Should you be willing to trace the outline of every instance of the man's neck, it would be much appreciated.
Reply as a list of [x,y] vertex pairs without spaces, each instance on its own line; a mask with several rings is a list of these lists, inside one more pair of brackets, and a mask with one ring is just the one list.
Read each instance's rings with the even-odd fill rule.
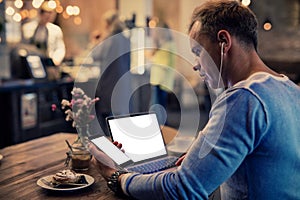
[[226,74],[228,78],[227,79],[225,78],[228,87],[232,86],[238,82],[245,80],[253,74],[257,72],[264,72],[276,75],[277,73],[273,71],[263,63],[263,62],[260,58],[255,50],[253,50],[249,52],[241,51],[236,55],[234,56],[233,61],[229,67],[227,68],[229,68]]
[[41,27],[45,26],[44,27],[46,26],[48,22],[45,22],[41,20],[39,23],[39,26]]

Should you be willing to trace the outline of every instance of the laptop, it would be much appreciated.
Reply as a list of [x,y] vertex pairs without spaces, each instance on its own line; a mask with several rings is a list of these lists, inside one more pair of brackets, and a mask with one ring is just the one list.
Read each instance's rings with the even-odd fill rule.
[[[119,152],[114,148],[108,151],[107,146],[112,146],[105,143],[103,138],[97,140],[101,140],[101,145],[97,146],[114,160],[123,170],[146,174],[168,169],[169,168],[175,167],[175,163],[178,159],[178,157],[168,155],[167,151],[160,127],[155,113],[151,112],[147,113],[138,113],[127,115],[113,116],[106,118],[107,123],[112,141],[117,141],[122,143],[122,147],[125,151],[125,154],[117,148]],[[100,143],[94,139],[93,143]],[[121,152],[126,155],[121,155]]]

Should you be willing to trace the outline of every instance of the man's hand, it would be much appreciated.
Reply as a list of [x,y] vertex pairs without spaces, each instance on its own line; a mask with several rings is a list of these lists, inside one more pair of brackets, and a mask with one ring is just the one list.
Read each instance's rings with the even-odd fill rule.
[[112,174],[114,172],[117,170],[115,164],[111,158],[101,151],[92,143],[90,143],[88,147],[90,152],[94,157],[93,159],[93,163],[97,168],[97,169],[102,176],[107,180]]
[[122,150],[122,143],[120,143],[116,141],[115,141],[112,143],[116,146],[120,149],[121,149],[121,151],[125,152],[123,148]]
[[187,154],[183,154],[176,162],[175,164],[176,166],[180,166],[186,155]]

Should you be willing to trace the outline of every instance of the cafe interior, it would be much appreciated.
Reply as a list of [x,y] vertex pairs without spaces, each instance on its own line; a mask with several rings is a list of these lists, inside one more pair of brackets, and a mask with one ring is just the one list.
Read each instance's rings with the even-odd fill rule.
[[[23,41],[22,27],[28,22],[36,20],[39,16],[39,10],[44,0],[0,0],[0,128],[0,198],[15,199],[57,199],[71,198],[100,199],[119,199],[106,186],[103,180],[91,166],[85,172],[88,185],[80,187],[78,191],[69,188],[60,193],[59,188],[52,188],[44,183],[39,182],[41,178],[65,168],[65,162],[74,162],[70,153],[76,144],[78,130],[71,121],[66,121],[66,114],[60,110],[61,103],[63,99],[71,100],[73,87],[80,87],[96,79],[99,72],[97,63],[87,62],[90,49],[89,45],[95,40],[100,40],[105,31],[105,24],[103,20],[104,13],[111,10],[117,10],[128,31],[133,34],[135,30],[142,30],[155,27],[158,21],[163,21],[167,23],[174,34],[184,38],[188,38],[188,26],[192,11],[205,0],[174,0],[170,1],[154,0],[87,0],[49,0],[49,6],[56,10],[51,21],[62,29],[65,55],[61,63],[55,64],[52,58],[41,56],[40,52]],[[259,38],[258,52],[266,64],[276,71],[286,75],[295,83],[300,85],[300,0],[283,1],[279,0],[266,0],[260,1],[242,0],[243,4],[250,7],[257,16],[259,24],[258,34]],[[176,54],[176,72],[173,91],[169,93],[166,109],[166,125],[162,130],[165,142],[173,145],[175,137],[182,136],[185,149],[189,143],[206,124],[212,99],[207,95],[207,89],[205,85],[199,78],[198,74],[193,71],[190,59]],[[142,81],[150,76],[144,49],[131,54],[131,68],[130,72],[136,89],[132,94],[133,107],[131,113],[149,112],[150,85]],[[130,35],[132,46],[151,41],[151,35],[144,32],[140,39],[134,40],[135,34]],[[190,52],[187,45],[177,41],[176,46]]]

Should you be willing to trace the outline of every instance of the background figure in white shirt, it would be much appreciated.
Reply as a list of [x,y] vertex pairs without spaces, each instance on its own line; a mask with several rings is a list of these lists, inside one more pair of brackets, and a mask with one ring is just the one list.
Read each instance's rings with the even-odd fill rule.
[[64,42],[63,37],[63,33],[60,27],[52,23],[55,17],[56,13],[53,8],[48,7],[48,1],[44,1],[40,8],[39,15],[39,20],[35,20],[27,23],[23,25],[22,30],[23,36],[23,40],[27,43],[33,44],[34,45],[43,52],[45,56],[51,58],[55,65],[60,65],[63,60],[65,56],[66,51]]
[[157,25],[158,28],[153,30],[152,35],[156,48],[152,53],[150,60],[151,64],[150,75],[151,93],[150,104],[149,110],[156,112],[158,119],[160,124],[167,124],[167,114],[168,95],[172,93],[174,87],[176,58],[174,52],[176,48],[175,42],[173,38],[172,34],[166,22],[160,21]]

